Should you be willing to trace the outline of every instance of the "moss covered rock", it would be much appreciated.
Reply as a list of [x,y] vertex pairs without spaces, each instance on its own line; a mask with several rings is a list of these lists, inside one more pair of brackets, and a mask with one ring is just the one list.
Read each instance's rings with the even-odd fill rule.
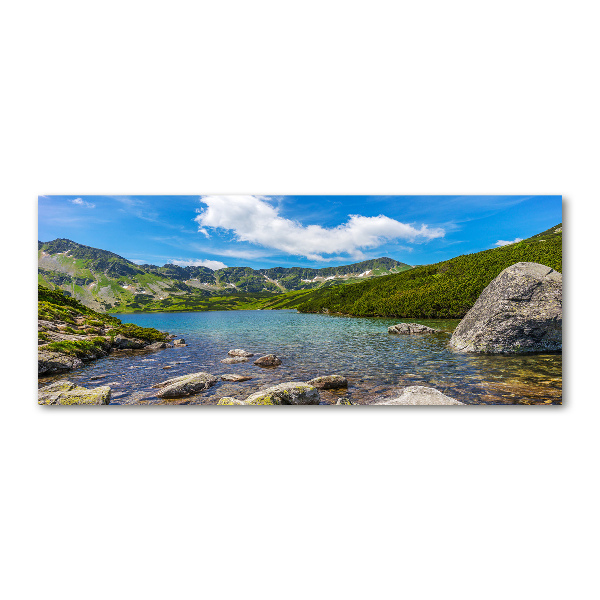
[[105,405],[109,404],[111,396],[111,388],[107,386],[89,389],[79,386],[67,380],[61,380],[44,387],[38,391],[38,403],[44,405]]
[[225,398],[221,398],[218,402],[217,405],[247,405],[247,403],[243,401],[234,398],[228,397],[223,397]]
[[255,405],[286,405],[319,404],[320,398],[318,390],[312,385],[302,382],[287,382],[262,390],[250,396],[245,400],[246,404]]

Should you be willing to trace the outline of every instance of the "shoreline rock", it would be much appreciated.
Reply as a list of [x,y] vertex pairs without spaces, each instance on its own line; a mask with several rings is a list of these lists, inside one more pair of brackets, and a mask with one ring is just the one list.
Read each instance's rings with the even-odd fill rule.
[[460,405],[466,404],[445,395],[435,388],[423,386],[410,386],[403,389],[400,397],[375,402],[369,405]]
[[244,402],[249,405],[317,405],[320,401],[320,396],[318,391],[315,387],[303,382],[288,382],[264,389],[249,396]]
[[169,379],[153,385],[152,388],[159,389],[156,395],[160,398],[180,398],[195,394],[210,388],[218,382],[218,378],[210,373],[202,372],[198,372]]
[[450,346],[458,351],[494,354],[511,354],[553,352],[562,351],[562,275],[556,271],[541,264],[521,262],[504,269],[483,291],[473,306],[461,321],[451,337]]
[[42,405],[109,405],[111,396],[111,388],[107,386],[89,389],[75,384],[67,380],[61,380],[53,383],[38,390],[38,403]]
[[388,328],[388,333],[393,334],[409,335],[420,334],[431,334],[440,332],[441,331],[418,323],[399,323]]

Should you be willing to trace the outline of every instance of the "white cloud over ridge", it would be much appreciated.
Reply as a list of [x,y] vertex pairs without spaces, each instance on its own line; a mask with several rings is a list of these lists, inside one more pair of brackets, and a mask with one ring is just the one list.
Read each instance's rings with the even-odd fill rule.
[[517,243],[523,240],[523,238],[518,238],[518,237],[511,241],[502,240],[498,240],[495,244],[495,246],[499,246],[497,247],[509,245],[516,243]]
[[243,241],[282,251],[288,254],[304,256],[311,260],[324,261],[328,260],[323,255],[347,254],[356,259],[362,259],[364,255],[361,250],[375,248],[389,241],[402,240],[412,242],[443,237],[446,232],[440,228],[431,228],[424,224],[419,229],[383,215],[368,217],[357,215],[350,215],[347,222],[336,227],[326,228],[319,225],[311,225],[305,226],[298,222],[280,216],[279,209],[271,205],[266,197],[245,195],[235,196],[203,196],[199,199],[206,205],[195,218],[201,233],[208,235],[207,228],[218,228],[233,231],[238,241]]
[[203,266],[215,270],[216,270],[228,267],[226,264],[220,261],[216,261],[207,259],[200,259],[178,260],[172,259],[168,261],[168,263],[176,265],[183,267],[190,266]]

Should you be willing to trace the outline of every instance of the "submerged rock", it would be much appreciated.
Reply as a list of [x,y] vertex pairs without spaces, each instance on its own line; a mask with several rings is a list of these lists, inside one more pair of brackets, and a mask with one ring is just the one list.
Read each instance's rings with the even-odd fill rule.
[[520,262],[504,269],[483,291],[473,307],[469,310],[452,335],[449,345],[458,351],[490,353],[525,353],[555,351],[562,351],[562,275],[556,271],[541,264]]
[[248,358],[244,357],[229,357],[231,358],[227,358],[220,361],[221,363],[230,364],[235,364],[243,362],[248,362]]
[[426,334],[439,333],[439,330],[434,329],[430,327],[421,324],[415,323],[399,323],[388,328],[388,333],[393,334],[402,334],[406,335],[419,334]]
[[277,356],[273,354],[269,354],[262,357],[254,361],[254,364],[263,367],[271,367],[278,366],[282,364],[282,362]]
[[229,357],[230,356],[249,357],[251,357],[255,355],[242,349],[233,349],[228,352]]
[[156,395],[162,398],[176,398],[188,396],[205,390],[211,387],[217,383],[218,377],[205,372],[199,372],[173,378],[151,386],[159,389]]
[[217,405],[247,405],[247,403],[243,401],[234,398],[228,397],[223,397],[218,401]]
[[320,396],[318,391],[314,386],[301,382],[287,382],[260,391],[253,394],[246,399],[245,403],[251,405],[312,405],[319,404],[320,400]]
[[388,399],[373,403],[373,405],[465,405],[464,403],[447,396],[442,393],[438,390],[434,388],[423,386],[411,386],[403,389],[401,394],[398,398]]
[[105,405],[109,404],[111,396],[111,388],[107,386],[89,389],[79,386],[67,380],[60,380],[38,390],[38,403],[44,405]]
[[225,374],[221,376],[221,380],[226,381],[241,382],[251,380],[252,378],[251,376],[247,376],[235,374]]
[[309,380],[308,384],[312,385],[317,388],[326,390],[329,389],[343,388],[348,386],[348,381],[345,377],[338,375],[328,375],[326,376],[322,376]]

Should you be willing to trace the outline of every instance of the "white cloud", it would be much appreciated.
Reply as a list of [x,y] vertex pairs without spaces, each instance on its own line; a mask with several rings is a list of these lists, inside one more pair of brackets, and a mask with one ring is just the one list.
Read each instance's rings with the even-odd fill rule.
[[85,201],[81,198],[77,198],[69,201],[72,202],[70,203],[88,208],[95,208],[95,204],[88,202]]
[[498,240],[495,244],[495,246],[499,246],[497,247],[509,245],[522,241],[524,239],[518,237],[511,241],[502,240]]
[[178,260],[172,259],[168,261],[168,263],[176,265],[183,267],[190,266],[203,266],[208,268],[214,270],[222,269],[227,267],[227,265],[220,261],[216,261],[212,260],[204,259]]
[[323,255],[348,254],[354,258],[361,259],[365,256],[360,249],[375,248],[389,241],[402,240],[412,242],[443,237],[446,232],[440,228],[430,228],[424,224],[417,228],[382,215],[371,217],[366,217],[359,215],[350,215],[347,222],[336,227],[326,228],[319,225],[311,225],[305,226],[298,222],[279,216],[279,209],[271,205],[264,196],[203,196],[199,199],[206,205],[194,220],[199,224],[199,231],[206,234],[206,228],[220,228],[233,231],[238,241],[243,241],[279,250],[292,255],[300,255],[312,260],[326,260]]

